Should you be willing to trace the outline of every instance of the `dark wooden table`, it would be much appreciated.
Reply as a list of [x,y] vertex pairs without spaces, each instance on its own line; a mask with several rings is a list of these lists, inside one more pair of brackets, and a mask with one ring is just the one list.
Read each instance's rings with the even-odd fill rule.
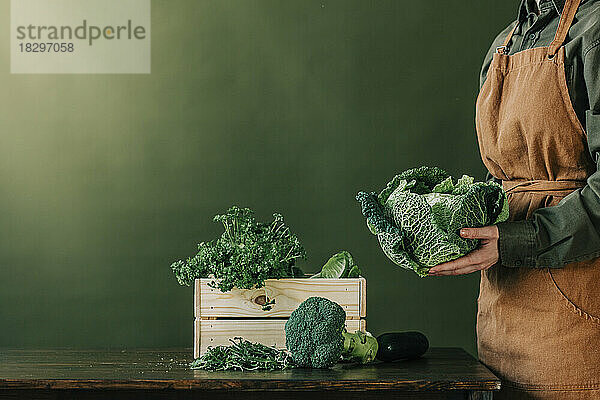
[[363,366],[340,364],[329,370],[294,369],[274,372],[208,372],[188,369],[193,354],[191,349],[163,350],[86,351],[72,350],[0,350],[0,399],[30,398],[35,399],[148,399],[168,398],[181,399],[236,399],[240,400],[295,399],[342,399],[346,400],[359,399],[492,399],[492,392],[499,389],[501,383],[489,370],[460,348],[432,348],[422,359],[395,363],[380,363]]

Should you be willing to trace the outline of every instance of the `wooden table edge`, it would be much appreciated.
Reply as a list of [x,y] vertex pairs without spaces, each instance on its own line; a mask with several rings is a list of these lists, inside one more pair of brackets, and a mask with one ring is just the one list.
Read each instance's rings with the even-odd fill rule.
[[297,381],[258,379],[244,379],[240,380],[232,379],[221,380],[217,379],[142,379],[120,380],[88,379],[0,379],[0,390],[30,389],[37,390],[183,390],[206,390],[253,391],[354,391],[391,390],[439,392],[460,390],[481,391],[495,391],[500,390],[501,384],[499,380],[457,383],[444,381],[433,382],[429,381],[385,381],[381,382],[352,380],[320,381],[302,380]]

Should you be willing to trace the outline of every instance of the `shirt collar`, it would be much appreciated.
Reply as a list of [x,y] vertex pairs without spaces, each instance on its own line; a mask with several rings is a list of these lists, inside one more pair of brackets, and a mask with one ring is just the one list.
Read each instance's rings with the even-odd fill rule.
[[[558,14],[562,13],[564,6],[566,0],[541,0],[539,6],[541,11],[544,11],[550,8],[551,9]],[[535,7],[535,0],[521,0],[519,7],[518,17],[520,22],[521,21],[525,20],[530,13],[535,12],[535,9],[532,7]],[[582,0],[582,4],[583,2],[586,0]]]

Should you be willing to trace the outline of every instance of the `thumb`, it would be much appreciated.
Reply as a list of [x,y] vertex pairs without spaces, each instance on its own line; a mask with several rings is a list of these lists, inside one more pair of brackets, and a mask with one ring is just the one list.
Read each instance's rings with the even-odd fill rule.
[[475,228],[462,228],[460,231],[460,235],[462,238],[473,239],[498,239],[498,231],[496,226],[485,226],[487,227]]

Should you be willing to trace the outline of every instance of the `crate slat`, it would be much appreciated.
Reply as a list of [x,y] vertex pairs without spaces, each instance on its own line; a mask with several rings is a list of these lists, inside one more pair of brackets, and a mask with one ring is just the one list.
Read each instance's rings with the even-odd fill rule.
[[[253,318],[288,317],[297,306],[311,296],[318,296],[325,297],[341,305],[345,309],[348,319],[357,319],[366,316],[366,279],[361,278],[353,279],[292,279],[270,280],[265,281],[265,287],[251,290],[237,289],[224,293],[208,286],[210,279],[198,279],[195,283],[195,318],[201,318]],[[270,311],[262,311],[265,298],[276,300]]]
[[[194,345],[194,357],[197,358],[201,354],[205,352],[208,346],[229,345],[229,338],[241,337],[252,342],[256,342],[279,348],[285,348],[285,333],[284,328],[286,321],[285,319],[272,319],[208,320],[199,319],[197,318],[194,325],[195,336]],[[346,320],[346,330],[353,332],[359,330],[366,331],[366,320]]]

